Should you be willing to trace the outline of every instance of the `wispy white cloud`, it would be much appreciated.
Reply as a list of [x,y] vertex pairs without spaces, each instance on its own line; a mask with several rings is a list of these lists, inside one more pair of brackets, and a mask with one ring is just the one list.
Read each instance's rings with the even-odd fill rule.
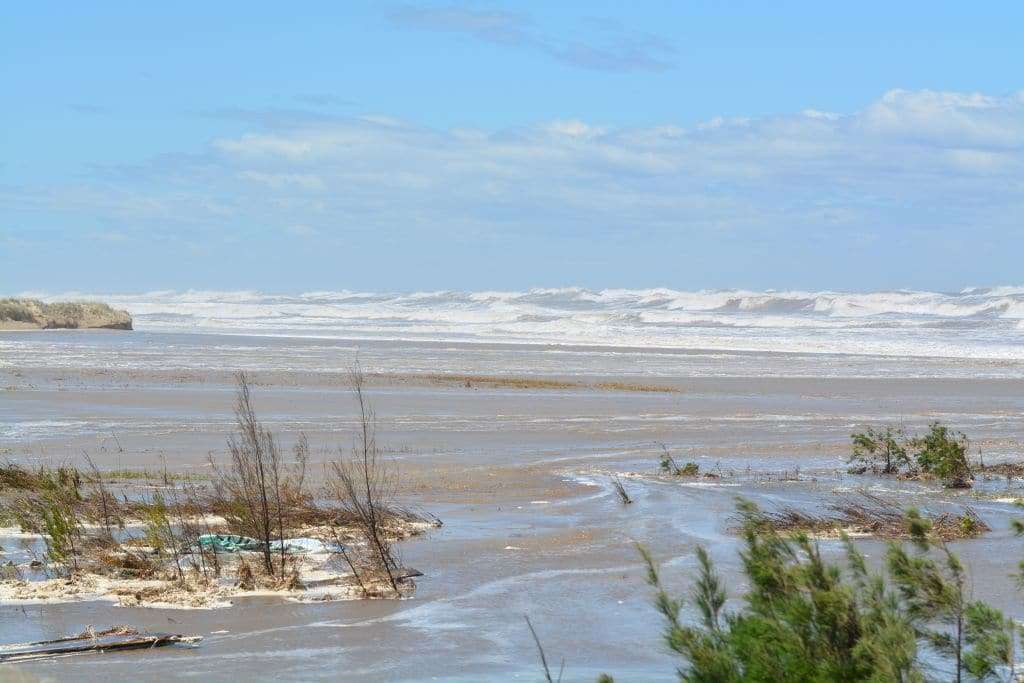
[[239,138],[218,140],[214,144],[215,148],[227,153],[242,157],[257,158],[261,157],[272,158],[286,158],[292,160],[299,160],[310,156],[316,152],[316,148],[311,142],[292,136],[252,134],[248,134]]
[[392,12],[391,19],[396,25],[418,29],[468,34],[484,41],[515,46],[533,44],[536,27],[532,20],[524,13],[501,11],[480,11],[458,6],[435,8],[405,6]]
[[498,131],[465,128],[440,130],[383,117],[276,120],[273,126],[213,141],[202,155],[160,158],[135,174],[129,169],[75,186],[9,188],[0,199],[24,212],[60,212],[98,215],[112,224],[143,226],[148,230],[228,230],[246,226],[298,226],[304,237],[327,240],[340,232],[363,231],[395,237],[429,233],[439,239],[484,239],[522,235],[618,235],[626,239],[664,235],[732,235],[741,240],[797,241],[809,236],[852,244],[870,244],[911,234],[1006,234],[1024,212],[1024,95],[999,96],[894,90],[854,113],[804,112],[766,118],[713,120],[700,125],[620,128],[570,119]]
[[892,90],[867,108],[858,118],[858,122],[866,132],[907,140],[917,140],[928,144],[950,148],[968,148],[1019,149],[1024,143],[1024,92],[1008,97],[996,97],[975,93],[966,94],[949,92]]
[[668,42],[656,36],[629,31],[616,22],[593,20],[584,22],[597,29],[597,35],[586,40],[557,38],[543,31],[530,16],[524,13],[495,10],[478,10],[460,6],[434,7],[418,7],[406,6],[391,12],[391,21],[397,26],[411,29],[462,34],[484,42],[511,47],[535,50],[561,62],[581,68],[605,71],[662,71],[672,67],[669,59],[675,51]]
[[302,173],[268,173],[249,170],[240,173],[240,177],[269,187],[276,190],[291,188],[296,188],[310,190],[322,190],[325,186],[324,181],[314,174]]

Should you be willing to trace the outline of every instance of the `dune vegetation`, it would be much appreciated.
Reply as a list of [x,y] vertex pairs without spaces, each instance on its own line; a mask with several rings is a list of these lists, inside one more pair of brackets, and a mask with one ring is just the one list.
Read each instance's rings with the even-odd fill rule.
[[89,468],[28,466],[10,462],[0,466],[0,523],[6,535],[41,540],[31,562],[8,562],[0,576],[0,601],[57,601],[77,599],[109,599],[126,606],[227,607],[233,597],[255,591],[277,593],[302,601],[402,597],[414,592],[416,571],[403,567],[395,543],[441,525],[438,519],[411,511],[397,502],[397,476],[377,445],[374,413],[363,392],[363,375],[356,369],[351,376],[360,420],[354,446],[348,455],[342,449],[325,465],[321,485],[314,487],[308,466],[310,445],[302,435],[288,452],[255,415],[248,378],[237,375],[236,431],[229,439],[226,458],[211,457],[209,478],[193,480],[160,475],[161,485],[139,487],[119,496],[106,485],[110,477],[88,460]]
[[[647,548],[639,547],[647,572],[647,581],[655,590],[654,604],[663,621],[663,643],[681,661],[676,673],[680,681],[917,681],[936,680],[1019,681],[1016,650],[1021,626],[992,606],[974,598],[968,568],[950,548],[932,521],[911,508],[902,515],[912,549],[899,540],[888,540],[881,568],[876,570],[845,534],[841,535],[846,562],[831,561],[807,532],[780,529],[778,516],[758,509],[753,503],[740,499],[737,506],[742,532],[741,558],[747,591],[730,602],[725,583],[704,547],[696,547],[697,563],[688,597],[672,597],[662,582],[660,570]],[[548,682],[553,679],[541,648],[541,660]],[[614,683],[610,675],[602,674],[597,683]],[[1013,524],[1018,536],[1024,533],[1024,524]]]
[[36,299],[22,298],[1,298],[0,303],[0,329],[109,329],[132,330],[132,319],[127,311],[114,309],[107,304],[98,302],[64,302],[46,303]]

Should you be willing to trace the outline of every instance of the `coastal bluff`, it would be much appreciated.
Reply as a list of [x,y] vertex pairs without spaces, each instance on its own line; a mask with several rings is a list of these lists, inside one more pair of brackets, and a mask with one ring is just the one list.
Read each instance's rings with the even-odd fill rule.
[[0,330],[67,329],[98,329],[133,330],[132,319],[127,311],[115,309],[104,303],[94,302],[67,302],[45,303],[37,299],[21,298],[0,298]]

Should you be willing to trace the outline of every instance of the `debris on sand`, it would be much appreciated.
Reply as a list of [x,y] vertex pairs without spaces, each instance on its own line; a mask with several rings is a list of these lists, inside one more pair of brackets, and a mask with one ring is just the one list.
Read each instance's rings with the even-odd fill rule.
[[1009,480],[1015,478],[1024,478],[1024,462],[1003,462],[999,463],[987,464],[982,463],[976,464],[973,468],[975,473],[986,478],[1005,478]]
[[[905,509],[896,503],[866,492],[862,492],[856,497],[848,497],[828,506],[829,513],[819,514],[791,506],[762,511],[764,522],[776,531],[807,534],[820,537],[837,537],[842,534],[870,536],[889,539],[903,539],[911,537]],[[991,529],[970,506],[963,506],[958,514],[946,512],[930,515],[923,515],[931,524],[931,535],[935,538],[945,541],[975,537]]]
[[[170,609],[214,609],[232,606],[234,598],[246,596],[276,596],[299,602],[372,598],[405,597],[415,590],[415,579],[423,574],[399,566],[391,569],[391,578],[366,559],[367,550],[363,545],[345,546],[324,537],[324,528],[306,528],[307,543],[285,547],[286,566],[283,577],[276,562],[273,575],[261,571],[262,548],[258,545],[246,548],[243,536],[231,552],[220,547],[216,552],[198,545],[180,548],[177,563],[165,553],[159,555],[154,548],[122,542],[119,549],[96,552],[87,547],[78,559],[78,569],[69,571],[47,562],[33,568],[24,562],[14,565],[9,575],[0,576],[0,604],[45,604],[100,600],[112,601],[120,607],[144,607]],[[331,535],[355,535],[344,527],[337,527]],[[417,528],[407,530],[401,537],[423,532]],[[0,528],[0,536],[17,530]]]
[[0,645],[0,662],[13,662],[88,653],[101,653],[118,650],[149,649],[177,644],[194,645],[201,641],[203,637],[195,635],[189,636],[165,633],[143,633],[130,626],[118,626],[97,632],[90,628],[80,634],[58,639],[37,642]]
[[[690,461],[681,466],[676,461],[665,444],[659,443],[661,451],[659,457],[659,468],[662,474],[678,477],[696,477],[700,475],[700,466],[695,462]],[[705,477],[717,478],[718,475],[710,473],[704,473]]]
[[[260,541],[249,537],[236,535],[214,534],[198,535],[198,545],[205,550],[213,550],[224,553],[230,553],[246,551],[257,552],[262,549]],[[269,544],[272,551],[276,553],[284,553],[290,555],[312,553],[340,553],[346,550],[345,545],[326,543],[319,538],[293,538],[273,541]]]
[[164,487],[113,494],[99,469],[87,458],[91,470],[80,470],[72,466],[31,468],[12,463],[0,466],[0,525],[0,540],[16,537],[27,540],[17,559],[0,570],[0,603],[111,600],[124,607],[212,608],[229,606],[234,596],[261,594],[312,600],[408,597],[415,589],[415,573],[402,567],[394,544],[440,526],[440,520],[411,511],[396,501],[397,478],[376,442],[373,412],[362,389],[364,380],[357,367],[352,378],[361,424],[354,451],[328,464],[320,491],[313,488],[307,476],[309,442],[302,434],[292,448],[293,462],[285,462],[275,436],[256,418],[247,377],[240,373],[236,398],[237,434],[228,439],[228,462],[219,465],[211,458],[211,476],[201,481],[165,479]]

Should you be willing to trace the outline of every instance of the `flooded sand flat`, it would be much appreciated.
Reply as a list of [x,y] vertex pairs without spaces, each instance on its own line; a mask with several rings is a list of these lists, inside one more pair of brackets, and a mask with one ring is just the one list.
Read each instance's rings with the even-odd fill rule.
[[[374,377],[369,389],[379,417],[379,439],[401,470],[403,501],[443,518],[444,527],[400,545],[404,562],[425,572],[411,600],[299,604],[264,597],[237,599],[229,610],[120,609],[107,603],[7,606],[0,610],[0,642],[37,640],[114,624],[205,635],[202,647],[37,662],[22,669],[58,679],[165,678],[168,672],[214,680],[250,678],[416,681],[537,680],[539,662],[523,617],[528,614],[552,659],[566,658],[566,680],[592,680],[604,670],[621,680],[674,681],[674,662],[661,648],[660,627],[633,543],[642,542],[664,564],[666,581],[681,594],[688,589],[696,544],[706,545],[725,576],[732,600],[742,596],[732,516],[736,495],[767,505],[821,506],[861,487],[927,509],[969,503],[994,529],[982,538],[954,543],[972,572],[975,596],[1024,618],[1008,575],[1024,548],[1009,532],[1013,498],[1024,494],[1019,482],[993,479],[966,493],[944,491],[938,486],[845,474],[850,432],[866,424],[902,421],[913,431],[938,418],[967,433],[987,461],[1022,459],[1024,364],[1016,361],[638,350],[295,339],[147,332],[131,334],[0,334],[0,452],[18,462],[60,464],[88,452],[102,469],[157,467],[203,475],[209,453],[220,454],[233,427],[231,372],[242,368],[254,373],[256,409],[287,444],[304,431],[316,447],[349,447],[356,421],[342,373],[357,358]],[[540,377],[577,382],[588,386],[539,389],[416,380],[424,373]],[[730,474],[717,480],[664,478],[655,472],[662,442],[679,459]],[[615,381],[671,387],[673,392],[641,392],[594,388]],[[635,503],[622,507],[610,486],[619,475]],[[866,539],[860,545],[876,563],[883,545]],[[836,542],[821,541],[826,553],[840,552]]]

